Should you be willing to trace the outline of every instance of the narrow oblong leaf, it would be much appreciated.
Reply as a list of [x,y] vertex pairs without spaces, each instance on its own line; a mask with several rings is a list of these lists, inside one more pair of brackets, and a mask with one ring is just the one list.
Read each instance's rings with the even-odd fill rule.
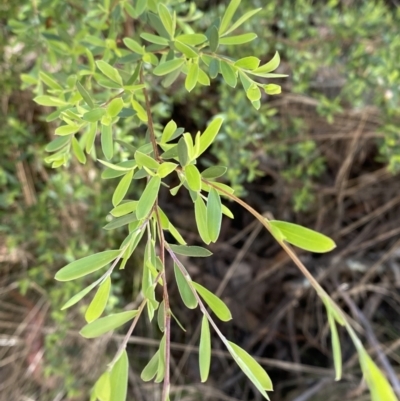
[[149,156],[139,151],[135,151],[135,159],[140,169],[143,166],[147,167],[147,168],[156,170],[159,168],[159,164],[156,160]]
[[192,284],[196,290],[210,308],[218,318],[222,321],[228,321],[232,319],[231,313],[229,309],[226,305],[221,299],[204,287],[197,283],[192,282]]
[[84,276],[100,269],[105,266],[118,257],[120,250],[110,250],[102,252],[96,254],[85,257],[68,264],[59,270],[55,276],[55,279],[59,281],[68,281],[76,279]]
[[75,125],[65,125],[58,127],[55,131],[55,135],[63,136],[73,134],[79,131],[80,127],[81,126]]
[[253,33],[248,33],[236,36],[224,37],[220,39],[220,44],[225,45],[238,45],[250,42],[257,38],[257,34]]
[[40,79],[50,88],[56,90],[63,90],[62,86],[58,84],[58,82],[53,78],[49,75],[45,73],[42,71],[40,71],[39,74]]
[[58,150],[65,146],[65,145],[71,141],[71,136],[60,136],[52,141],[48,144],[46,145],[45,150],[48,152],[53,152]]
[[112,126],[110,125],[102,125],[101,128],[101,145],[103,153],[107,160],[108,160],[112,159],[114,151],[113,140]]
[[126,46],[132,51],[138,54],[143,55],[145,52],[143,48],[139,43],[134,40],[130,38],[124,38],[123,41]]
[[218,193],[214,188],[211,188],[209,194],[207,202],[207,224],[209,237],[211,242],[216,242],[219,236],[222,220],[222,207],[220,195]]
[[132,179],[134,170],[130,170],[121,180],[115,190],[112,197],[112,203],[115,208],[123,199],[127,193],[129,189]]
[[81,164],[85,164],[86,162],[86,157],[82,149],[81,148],[79,143],[75,136],[73,136],[71,141],[73,152],[75,156]]
[[237,84],[237,80],[236,71],[230,64],[222,60],[220,66],[222,75],[226,83],[230,86],[234,88]]
[[111,280],[109,275],[105,280],[99,287],[94,297],[86,311],[85,316],[86,321],[89,323],[99,318],[104,311],[107,304],[110,292],[111,286]]
[[175,171],[178,166],[176,163],[169,162],[165,162],[161,164],[160,164],[157,171],[158,175],[162,178],[166,177],[167,176],[174,171]]
[[82,299],[97,285],[98,285],[98,281],[96,281],[89,286],[85,288],[78,293],[76,294],[72,297],[62,306],[61,310],[64,310],[74,305],[80,301]]
[[225,35],[230,33],[232,32],[245,22],[247,20],[257,13],[263,9],[261,8],[256,8],[258,9],[251,10],[242,15],[238,20],[233,23],[229,29],[225,32]]
[[177,284],[180,295],[184,303],[187,308],[192,309],[196,308],[198,304],[197,300],[190,287],[188,281],[190,278],[185,276],[175,262],[174,265],[174,271]]
[[190,188],[194,191],[200,191],[201,189],[201,177],[200,173],[197,168],[197,167],[192,164],[185,166],[185,176],[188,184]]
[[221,35],[225,33],[226,32],[233,17],[237,9],[240,4],[241,0],[231,0],[224,14],[219,28],[219,32]]
[[115,117],[119,114],[122,109],[124,105],[124,103],[122,99],[120,98],[115,98],[108,104],[107,109],[107,114],[111,117]]
[[333,240],[326,236],[313,230],[301,226],[296,224],[282,221],[273,220],[269,223],[278,229],[282,234],[286,242],[305,250],[316,253],[324,253],[333,250],[336,246]]
[[209,325],[207,317],[203,315],[201,328],[201,332],[199,350],[199,366],[200,372],[201,382],[206,382],[208,378],[209,374],[211,358],[211,337]]
[[204,43],[207,39],[207,37],[205,35],[201,34],[183,34],[178,36],[177,35],[176,40],[189,45],[193,45],[195,46]]
[[84,88],[82,84],[78,81],[77,83],[76,81],[76,86],[83,99],[85,102],[91,109],[95,107],[94,102],[91,97],[87,90]]
[[185,60],[182,58],[178,58],[172,60],[161,63],[153,70],[154,75],[161,76],[168,74],[176,70],[181,67],[183,66]]
[[85,121],[92,122],[96,122],[100,120],[104,116],[106,112],[105,109],[101,108],[96,108],[92,110],[91,110],[83,115],[82,118]]
[[147,382],[151,380],[156,376],[158,368],[159,360],[159,353],[160,355],[159,349],[153,356],[143,370],[140,376],[143,381]]
[[191,92],[196,85],[197,81],[198,81],[199,71],[199,67],[197,63],[193,63],[189,65],[188,74],[185,80],[185,87],[188,92]]
[[127,393],[128,381],[129,363],[127,353],[124,349],[119,358],[114,365],[110,373],[110,381],[111,395],[110,399],[113,401],[126,401]]
[[195,218],[198,231],[200,236],[204,243],[208,244],[211,242],[208,229],[207,220],[207,209],[205,204],[201,196],[198,196],[195,202]]
[[117,206],[110,211],[111,214],[115,217],[120,217],[132,212],[136,210],[138,202],[139,201],[128,201],[123,203],[122,203]]
[[335,380],[340,380],[342,375],[342,361],[341,348],[340,341],[336,325],[334,316],[327,307],[328,320],[329,324],[331,333],[331,340],[332,344],[333,356],[335,371]]
[[142,38],[149,42],[163,46],[167,46],[169,42],[168,41],[166,38],[156,35],[144,32],[140,34],[141,38]]
[[114,82],[122,86],[123,82],[121,77],[117,69],[113,67],[109,64],[103,60],[99,60],[95,62],[100,71],[108,78]]
[[229,346],[228,349],[231,354],[243,371],[249,378],[258,389],[264,396],[265,398],[269,399],[264,390],[273,391],[273,386],[271,380],[265,371],[257,361],[243,349],[237,345],[232,342],[228,341]]
[[215,138],[218,133],[223,121],[223,119],[219,117],[213,120],[209,125],[201,136],[200,139],[200,147],[199,151],[198,156],[202,154],[213,142]]
[[190,46],[178,41],[175,41],[174,43],[174,47],[188,58],[197,58],[199,55],[197,51],[194,47]]
[[115,229],[131,223],[138,220],[138,219],[135,213],[130,213],[130,214],[119,217],[114,219],[103,227],[104,230],[113,230]]
[[139,200],[136,211],[136,215],[139,221],[140,220],[146,217],[150,212],[157,198],[161,183],[161,178],[158,176],[153,176],[147,184],[145,189],[142,194]]
[[280,62],[280,56],[278,52],[276,52],[272,59],[267,63],[253,70],[254,73],[268,73],[273,71],[279,66]]
[[165,127],[162,134],[161,141],[163,143],[165,143],[169,141],[173,135],[177,128],[177,125],[174,120],[170,120],[166,126]]
[[158,4],[158,14],[165,29],[169,34],[171,38],[173,38],[175,29],[172,16],[169,11],[167,7],[163,4],[162,3]]
[[172,251],[177,254],[193,257],[207,257],[212,255],[212,253],[208,250],[202,247],[197,246],[193,246],[179,245],[170,244],[169,246]]
[[213,166],[208,168],[201,173],[201,176],[206,179],[214,179],[222,176],[226,173],[227,169],[226,167],[222,166]]
[[98,319],[86,325],[81,329],[80,333],[83,337],[88,338],[96,338],[123,325],[134,318],[138,313],[137,309],[131,311],[127,311],[114,314]]
[[155,379],[155,383],[160,383],[164,378],[165,373],[166,353],[166,348],[165,350],[166,342],[166,336],[165,333],[160,343],[159,352],[159,357],[158,361],[157,374]]
[[252,56],[248,56],[250,57],[245,57],[240,59],[234,63],[234,66],[245,69],[253,70],[257,68],[258,67],[260,63],[260,59],[257,59],[259,58]]
[[110,372],[106,371],[107,372],[103,373],[97,381],[95,385],[95,392],[96,396],[99,401],[111,401],[111,393],[110,376]]
[[[210,28],[209,33],[209,46],[212,53],[213,51],[213,53],[217,51],[219,44],[219,40],[220,38],[218,30],[216,26],[214,25]],[[212,60],[216,60],[218,59],[214,59]]]

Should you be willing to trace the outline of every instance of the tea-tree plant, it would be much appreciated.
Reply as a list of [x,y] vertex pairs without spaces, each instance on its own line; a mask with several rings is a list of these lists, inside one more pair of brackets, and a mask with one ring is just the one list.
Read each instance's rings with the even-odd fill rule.
[[[270,378],[260,365],[244,350],[223,335],[215,321],[229,321],[232,315],[224,302],[206,288],[192,280],[180,256],[207,257],[212,254],[205,247],[188,245],[157,201],[162,191],[169,191],[171,198],[179,191],[187,191],[192,201],[198,233],[205,245],[218,241],[223,216],[234,217],[222,200],[235,201],[253,215],[274,237],[310,282],[326,307],[331,333],[336,379],[341,378],[342,364],[337,325],[344,326],[352,338],[359,355],[361,367],[374,400],[397,400],[390,385],[365,350],[345,315],[313,277],[296,255],[291,245],[313,252],[328,252],[335,247],[334,241],[324,235],[292,223],[267,219],[235,195],[232,188],[216,179],[225,175],[226,167],[216,165],[200,171],[198,160],[212,145],[223,123],[222,117],[215,117],[203,132],[189,133],[172,120],[161,127],[154,112],[153,86],[158,84],[165,88],[181,82],[189,93],[197,86],[208,86],[213,79],[221,80],[234,89],[239,85],[248,98],[249,106],[259,110],[262,90],[269,94],[280,94],[280,87],[267,80],[281,76],[273,73],[280,61],[278,53],[265,64],[254,54],[236,60],[223,54],[225,48],[244,44],[256,40],[257,34],[241,31],[242,25],[261,9],[250,10],[235,18],[241,0],[232,0],[221,17],[212,22],[205,32],[195,32],[190,22],[200,16],[193,5],[176,1],[139,0],[133,5],[127,0],[114,1],[106,0],[101,4],[86,2],[92,6],[86,17],[87,28],[76,32],[62,30],[45,36],[51,55],[73,55],[68,75],[57,79],[43,65],[36,79],[25,75],[24,82],[36,84],[38,94],[35,99],[38,104],[56,108],[47,121],[59,121],[55,139],[45,148],[51,153],[45,160],[54,168],[68,165],[72,157],[85,165],[88,157],[104,165],[103,179],[120,177],[111,198],[113,207],[110,211],[112,219],[104,228],[109,231],[123,226],[127,234],[118,249],[108,249],[72,262],[57,272],[56,280],[69,281],[103,270],[101,277],[72,297],[62,308],[70,308],[94,290],[95,294],[85,313],[86,324],[79,333],[86,338],[95,338],[129,323],[129,328],[116,353],[93,388],[91,400],[119,401],[126,400],[128,373],[127,343],[139,319],[156,319],[162,336],[159,347],[142,372],[141,379],[163,383],[162,400],[169,400],[170,380],[170,346],[171,324],[178,324],[169,297],[166,269],[171,268],[184,304],[189,309],[199,308],[202,314],[199,360],[200,378],[203,383],[208,378],[211,359],[211,329],[215,331],[241,369],[265,398],[273,388]],[[141,288],[142,300],[137,309],[103,316],[111,290],[114,271],[125,267],[140,242],[144,245]],[[138,199],[126,199],[130,188],[137,182],[143,182],[144,188]],[[173,174],[179,184],[171,188]],[[161,288],[162,298],[156,296],[156,287]],[[121,34],[123,24],[130,35]]]

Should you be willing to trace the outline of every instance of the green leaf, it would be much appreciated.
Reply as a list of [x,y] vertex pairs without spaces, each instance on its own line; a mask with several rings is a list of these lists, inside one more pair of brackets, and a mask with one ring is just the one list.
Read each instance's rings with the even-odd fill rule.
[[169,141],[176,130],[177,129],[177,125],[174,120],[170,120],[166,126],[165,126],[162,134],[161,141],[162,143],[166,143]]
[[74,125],[65,125],[58,127],[55,131],[55,135],[63,136],[68,135],[74,134],[80,130],[80,126]]
[[115,208],[122,200],[125,196],[129,189],[132,179],[134,170],[131,170],[122,178],[115,190],[112,197],[112,203]]
[[208,378],[209,374],[211,358],[211,337],[209,325],[207,317],[203,315],[201,328],[201,332],[199,350],[199,366],[200,372],[201,382],[206,382]]
[[155,379],[155,383],[159,383],[164,379],[165,371],[165,365],[166,361],[164,360],[166,359],[165,350],[166,336],[165,333],[160,343],[159,352],[158,366],[157,370],[157,374]]
[[84,276],[100,269],[105,266],[118,257],[120,250],[109,250],[85,257],[68,264],[59,270],[55,276],[55,279],[59,281],[68,281],[76,279]]
[[161,332],[164,332],[165,330],[165,309],[164,304],[165,306],[164,299],[160,304],[157,315],[157,323],[159,328]]
[[191,281],[186,271],[186,276],[182,273],[179,267],[174,262],[174,271],[177,284],[179,292],[183,302],[187,308],[192,309],[196,308],[198,304],[197,300],[190,287],[188,281]]
[[136,41],[130,38],[124,38],[123,41],[127,48],[134,52],[138,54],[143,55],[145,54],[145,52],[142,46]]
[[112,170],[119,171],[117,172],[122,172],[121,175],[125,174],[124,173],[136,168],[137,166],[136,162],[133,160],[128,160],[121,162],[117,164],[114,164],[98,159],[99,162],[107,167]]
[[150,169],[158,170],[158,169],[160,165],[156,160],[149,156],[139,151],[136,151],[134,156],[138,166],[140,169],[143,165],[144,166]]
[[147,184],[146,187],[141,196],[138,203],[136,213],[138,220],[145,218],[150,212],[157,198],[160,187],[161,182],[161,178],[158,176],[153,176]]
[[77,81],[76,84],[76,86],[83,99],[88,106],[92,109],[96,106],[95,105],[89,93],[79,81]]
[[[210,28],[209,33],[209,43],[210,51],[214,53],[215,52],[217,51],[219,44],[220,37],[219,34],[217,27],[214,25]],[[214,59],[212,60],[216,60],[218,59]]]
[[147,382],[151,380],[156,376],[158,368],[159,360],[159,353],[160,355],[159,349],[153,356],[143,370],[140,377],[145,382]]
[[254,33],[248,33],[240,35],[227,37],[225,37],[220,39],[220,44],[225,45],[238,45],[250,42],[257,38],[257,35]]
[[200,195],[198,196],[195,202],[195,218],[198,231],[200,236],[204,243],[209,244],[211,241],[209,235],[208,227],[207,222],[207,209],[203,200]]
[[85,316],[86,321],[89,323],[99,318],[104,311],[108,301],[111,287],[111,280],[109,275],[105,280],[99,287],[94,297],[86,311]]
[[40,79],[50,88],[56,90],[63,90],[62,86],[58,84],[56,80],[54,80],[51,76],[47,74],[42,71],[40,71],[39,74]]
[[220,66],[222,75],[226,83],[230,86],[234,88],[237,84],[237,80],[236,71],[231,65],[224,61],[221,61]]
[[174,37],[175,29],[172,16],[169,11],[167,7],[163,4],[161,3],[159,4],[158,5],[158,14],[166,31],[168,32],[171,38],[173,38]]
[[101,128],[101,145],[103,153],[107,160],[108,160],[112,159],[114,151],[113,140],[112,126],[110,125],[102,125]]
[[132,212],[136,210],[138,202],[139,201],[130,201],[123,203],[112,209],[110,212],[114,217],[120,217]]
[[97,108],[83,114],[82,119],[85,121],[92,122],[96,122],[100,120],[106,113],[105,109],[101,108]]
[[256,57],[252,56],[248,56],[250,57],[245,57],[240,59],[234,63],[234,66],[245,69],[252,70],[256,69],[259,65],[260,61],[261,60]]
[[157,173],[161,178],[163,178],[167,176],[174,171],[175,171],[178,166],[176,163],[169,162],[165,162],[161,164],[160,164],[158,168]]
[[362,371],[366,382],[370,390],[371,396],[371,401],[397,401],[397,398],[393,390],[388,382],[386,378],[370,357],[367,353],[364,348],[358,346],[358,352]]
[[197,63],[193,63],[189,65],[188,72],[187,76],[185,80],[185,87],[188,92],[191,92],[196,85],[196,84],[198,80],[199,72],[199,67]]
[[108,104],[107,109],[107,113],[111,118],[115,117],[120,113],[124,106],[124,103],[122,99],[120,98],[115,98]]
[[333,240],[326,236],[322,234],[307,228],[295,224],[282,221],[273,220],[269,223],[278,229],[283,234],[285,241],[302,249],[307,250],[311,252],[318,253],[324,253],[333,250],[336,246]]
[[212,166],[203,171],[201,174],[202,177],[209,180],[217,178],[222,176],[226,173],[227,169],[226,167],[222,166]]
[[175,41],[174,44],[175,49],[183,54],[188,58],[190,58],[188,59],[200,57],[197,51],[194,47],[190,46],[178,41]]
[[212,253],[208,250],[202,247],[196,246],[190,246],[178,245],[170,244],[169,246],[174,253],[187,256],[194,257],[207,257],[212,255]]
[[186,243],[185,241],[179,232],[171,222],[170,222],[168,226],[168,230],[169,230],[171,234],[178,243],[182,245],[186,245]]
[[212,59],[209,65],[209,74],[212,79],[216,78],[220,70],[220,61],[217,59]]
[[273,391],[273,386],[271,380],[265,371],[257,361],[250,355],[244,350],[240,347],[232,342],[228,341],[229,345],[228,350],[239,366],[242,370],[248,377],[253,383],[265,398],[269,399],[267,395],[264,390]]
[[263,9],[261,8],[256,8],[258,9],[251,10],[242,15],[236,22],[232,24],[230,28],[225,32],[225,35],[230,33],[232,32],[245,22],[247,20],[257,13]]
[[184,138],[182,136],[178,142],[177,150],[178,152],[178,158],[180,163],[182,167],[185,167],[189,162],[189,157],[187,144]]
[[182,66],[184,64],[185,60],[182,58],[178,58],[172,60],[161,63],[153,70],[154,75],[161,76],[168,74],[176,70]]
[[137,309],[131,311],[127,311],[114,314],[98,319],[86,325],[81,329],[80,334],[85,338],[96,338],[123,325],[134,318],[138,313]]
[[86,162],[86,157],[84,153],[79,144],[78,140],[74,137],[72,137],[72,148],[75,156],[81,164],[85,164]]
[[221,299],[204,287],[197,283],[192,282],[192,284],[196,290],[214,313],[221,321],[228,321],[232,319],[231,313],[225,303]]
[[201,177],[200,173],[196,167],[192,164],[186,166],[184,170],[186,179],[189,186],[193,191],[200,191],[201,189]]
[[98,281],[96,281],[89,286],[82,290],[78,293],[72,297],[62,306],[61,310],[65,310],[65,309],[69,308],[77,303],[82,299],[97,285],[98,285]]
[[246,92],[247,98],[251,101],[253,102],[257,101],[261,99],[261,92],[258,86],[257,86],[254,82]]
[[163,46],[167,46],[169,43],[167,39],[163,37],[148,33],[144,32],[145,33],[141,33],[140,36],[141,37],[147,41],[149,42]]
[[203,43],[207,40],[206,36],[202,34],[183,34],[176,37],[176,40],[185,44],[194,46],[199,45]]
[[56,151],[60,149],[69,143],[71,139],[71,136],[62,136],[53,140],[48,144],[46,145],[45,150],[48,152],[52,152]]
[[36,103],[43,106],[58,107],[66,106],[69,104],[68,103],[59,98],[43,95],[39,96],[38,96],[33,99]]
[[114,365],[110,373],[111,401],[126,401],[127,393],[128,382],[129,364],[128,358],[126,350],[123,350],[119,358]]
[[272,59],[267,63],[260,67],[254,70],[253,69],[253,73],[269,73],[272,71],[273,71],[279,66],[280,62],[280,57],[278,52],[276,52]]
[[123,226],[138,220],[138,219],[135,213],[130,213],[132,214],[125,215],[121,217],[116,218],[109,223],[104,226],[103,229],[106,230],[112,230]]
[[341,348],[340,341],[336,325],[334,316],[333,315],[327,307],[328,322],[330,327],[333,355],[335,370],[335,380],[340,380],[342,375],[342,361]]
[[215,243],[218,239],[221,227],[222,217],[222,206],[220,197],[217,191],[213,188],[211,188],[208,198],[207,205],[207,224],[210,241]]
[[205,86],[209,86],[210,84],[210,80],[207,74],[200,68],[199,69],[198,81],[201,85]]
[[120,85],[123,86],[123,82],[121,77],[117,69],[113,67],[109,64],[103,60],[99,60],[95,62],[97,66],[102,73],[112,81],[115,82]]
[[97,381],[95,385],[95,390],[96,396],[99,401],[112,401],[111,398],[110,374],[110,372],[106,371]]
[[240,4],[241,0],[231,0],[223,16],[219,30],[220,35],[224,34],[226,32],[237,9]]
[[213,142],[215,138],[218,133],[223,121],[223,119],[219,117],[213,120],[209,125],[200,138],[200,150],[198,154],[199,155],[201,155]]
[[272,84],[268,84],[263,87],[266,94],[271,95],[273,95],[280,94],[282,90],[280,85]]

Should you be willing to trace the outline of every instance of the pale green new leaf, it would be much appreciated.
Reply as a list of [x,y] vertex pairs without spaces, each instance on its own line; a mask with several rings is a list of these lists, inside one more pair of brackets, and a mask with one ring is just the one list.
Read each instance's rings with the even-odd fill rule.
[[112,401],[111,398],[111,393],[110,376],[110,372],[106,371],[107,372],[103,373],[97,381],[95,385],[95,392],[96,396],[99,401]]
[[184,34],[177,36],[176,39],[177,40],[188,45],[192,45],[195,46],[204,43],[207,39],[207,37],[205,35],[201,34]]
[[234,63],[234,66],[245,69],[252,70],[256,69],[259,65],[260,63],[260,59],[257,59],[259,58],[252,56],[248,56],[250,57],[245,57],[240,59]]
[[83,114],[82,119],[85,121],[92,122],[96,122],[100,120],[105,115],[106,111],[105,109],[101,108],[96,108],[90,111]]
[[160,164],[158,168],[157,173],[161,178],[163,178],[167,176],[174,171],[175,171],[178,166],[176,163],[169,162],[165,162],[161,164]]
[[242,15],[236,22],[232,24],[230,28],[225,32],[225,36],[226,35],[232,32],[245,22],[247,20],[257,13],[263,9],[261,8],[256,8],[258,9],[251,10]]
[[187,308],[192,309],[196,308],[198,304],[197,300],[192,291],[188,282],[189,278],[190,277],[186,278],[184,274],[183,274],[178,266],[174,262],[174,268],[175,276],[179,292],[181,296],[183,302]]
[[166,38],[152,34],[144,32],[139,35],[144,39],[149,42],[163,46],[167,46],[169,42],[168,41]]
[[110,250],[102,252],[96,254],[85,257],[68,264],[59,270],[55,276],[55,279],[59,281],[68,281],[76,279],[84,276],[100,269],[108,264],[112,261],[117,258],[120,253],[120,250]]
[[219,44],[223,45],[238,45],[247,43],[252,41],[257,38],[257,34],[253,33],[248,33],[240,35],[226,37],[220,38]]
[[201,196],[200,196],[196,199],[195,204],[195,218],[198,231],[200,236],[204,243],[208,244],[211,242],[208,229],[207,220],[207,209],[203,200]]
[[58,127],[55,131],[55,135],[63,136],[73,134],[79,131],[80,127],[81,126],[75,125],[65,125]]
[[272,59],[267,63],[261,66],[254,70],[253,69],[253,73],[268,73],[273,71],[279,66],[280,62],[280,57],[278,52],[276,52]]
[[128,381],[129,363],[127,353],[124,349],[119,358],[114,365],[110,373],[111,401],[126,401],[127,393]]
[[189,65],[188,72],[187,76],[185,80],[185,87],[188,92],[191,92],[196,85],[196,84],[198,80],[199,72],[199,67],[197,63],[193,63]]
[[137,309],[131,311],[127,311],[114,314],[98,319],[86,325],[81,329],[80,333],[83,337],[88,338],[96,338],[123,325],[134,318],[138,313]]
[[209,125],[201,136],[200,139],[200,149],[198,155],[199,156],[212,144],[215,138],[218,133],[223,121],[223,119],[219,117],[213,120]]
[[40,71],[39,74],[40,79],[50,88],[56,90],[63,90],[62,86],[58,84],[59,83],[50,76],[42,71]]
[[161,141],[163,143],[167,143],[171,138],[175,132],[177,128],[177,125],[174,120],[170,120],[166,126],[165,126],[162,134]]
[[113,140],[112,126],[110,125],[102,125],[101,128],[101,145],[103,153],[107,160],[108,160],[112,159],[114,151]]
[[83,99],[85,102],[91,109],[95,107],[94,103],[89,93],[88,92],[79,81],[77,83],[76,81],[76,86]]
[[174,36],[175,31],[175,27],[173,23],[173,19],[168,9],[164,4],[160,3],[159,5],[158,3],[158,14],[161,20],[164,27],[169,34],[172,39]]
[[145,52],[142,46],[136,41],[130,38],[124,38],[123,41],[126,46],[132,51],[138,54],[143,55]]
[[139,151],[136,151],[134,156],[138,166],[139,166],[140,169],[143,165],[144,166],[150,169],[158,170],[159,166],[160,166],[158,162],[156,160],[149,156]]
[[120,204],[111,210],[110,213],[115,217],[120,217],[132,212],[136,210],[138,202],[139,201],[129,201]]
[[200,173],[195,165],[191,164],[186,166],[184,170],[186,179],[189,186],[193,191],[200,191],[201,189],[201,177]]
[[36,97],[33,99],[37,104],[44,106],[57,107],[67,106],[69,104],[63,100],[59,98],[45,95],[41,95]]
[[123,82],[121,77],[117,69],[113,67],[109,64],[103,60],[99,60],[95,62],[100,71],[108,78],[114,82],[122,86]]
[[226,32],[237,9],[240,4],[241,0],[231,0],[224,14],[220,24],[219,31],[220,35],[222,35]]
[[196,290],[210,308],[219,319],[223,321],[228,321],[232,319],[231,313],[225,303],[219,298],[214,294],[204,287],[197,283],[192,282],[192,284]]
[[79,143],[75,136],[74,137],[73,135],[71,144],[72,146],[73,152],[75,156],[81,164],[85,164],[86,162],[86,157],[82,149],[81,148]]
[[333,240],[322,234],[307,228],[292,223],[281,221],[273,220],[269,223],[278,229],[284,237],[285,241],[302,249],[316,253],[324,253],[333,250],[336,246]]
[[120,98],[115,98],[108,104],[107,109],[107,114],[111,117],[116,117],[121,111],[124,106],[124,103],[122,99]]
[[136,215],[138,220],[145,218],[150,212],[157,198],[161,183],[161,178],[158,176],[153,176],[147,184],[145,189],[142,194],[139,200],[136,211]]
[[208,378],[209,374],[211,358],[211,337],[209,325],[207,317],[203,315],[201,328],[201,332],[199,350],[199,366],[200,372],[201,382],[206,382]]
[[174,43],[174,47],[188,58],[197,58],[199,55],[197,51],[194,47],[190,46],[178,41],[175,41]]
[[132,179],[134,170],[132,169],[122,178],[115,190],[112,197],[112,203],[114,207],[115,207],[120,204],[120,203],[128,192]]
[[105,280],[99,287],[94,297],[86,311],[85,316],[85,320],[89,323],[99,318],[104,311],[108,301],[111,287],[111,280],[109,275]]

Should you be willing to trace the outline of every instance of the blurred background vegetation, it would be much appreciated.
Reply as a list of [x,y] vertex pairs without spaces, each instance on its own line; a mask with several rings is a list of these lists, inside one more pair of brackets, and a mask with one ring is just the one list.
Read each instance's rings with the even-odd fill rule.
[[[242,0],[241,13],[260,6],[264,9],[244,25],[242,30],[257,32],[258,40],[225,51],[234,58],[254,55],[266,62],[278,50],[283,60],[278,71],[290,77],[279,80],[284,92],[276,97],[264,95],[260,111],[252,109],[244,93],[217,82],[207,88],[197,88],[189,98],[180,80],[167,90],[155,79],[152,96],[157,123],[162,124],[171,118],[192,133],[203,128],[213,115],[224,115],[225,123],[215,145],[203,161],[204,165],[219,164],[229,167],[227,176],[236,191],[260,211],[322,231],[336,240],[339,248],[328,256],[301,255],[318,279],[354,318],[376,360],[375,345],[379,341],[394,370],[400,372],[400,296],[400,178],[400,68],[400,8],[397,1],[347,0],[314,1],[308,0]],[[41,89],[38,67],[73,86],[75,72],[85,54],[84,47],[122,47],[121,37],[136,35],[132,21],[115,6],[110,21],[98,18],[102,0],[1,0],[0,5],[0,373],[0,400],[83,400],[116,346],[117,334],[88,342],[77,334],[83,322],[80,305],[65,313],[59,307],[82,287],[74,282],[58,285],[53,278],[56,271],[69,261],[119,245],[123,233],[103,231],[115,180],[101,180],[101,166],[92,162],[83,167],[73,160],[68,168],[51,169],[45,161],[47,144],[55,137],[50,108],[36,106],[32,99]],[[192,276],[221,293],[233,312],[234,319],[222,329],[259,359],[270,374],[275,386],[274,401],[369,400],[350,341],[342,334],[345,375],[341,383],[335,383],[328,334],[322,306],[302,278],[267,234],[263,234],[247,214],[234,207],[235,221],[224,221],[220,243],[213,245],[214,258],[199,265],[189,264]],[[211,382],[199,385],[196,350],[199,314],[176,313],[188,331],[173,332],[173,392],[179,400],[253,400],[259,397],[215,340]],[[157,345],[151,339],[158,334],[152,324],[141,322],[128,349],[132,367],[129,378],[130,400],[155,400],[159,394],[157,386],[142,384],[138,375]],[[225,1],[203,0],[192,3],[173,0],[197,30],[204,31],[226,7]],[[140,263],[134,257],[115,287],[109,311],[136,301]],[[192,243],[199,243],[194,227],[189,198],[163,198],[163,208]],[[120,137],[132,138],[132,127],[128,119],[120,125]],[[97,33],[104,32],[104,44],[95,41]]]

